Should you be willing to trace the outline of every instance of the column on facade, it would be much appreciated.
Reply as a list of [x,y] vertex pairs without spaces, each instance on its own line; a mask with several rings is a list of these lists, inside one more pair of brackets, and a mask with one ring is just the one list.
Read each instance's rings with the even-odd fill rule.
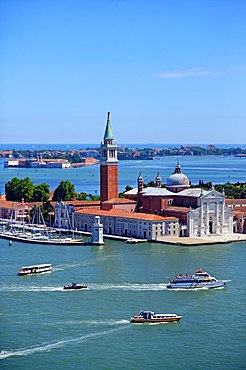
[[217,227],[219,220],[219,216],[218,218],[219,214],[219,203],[217,200],[216,205],[216,225]]
[[206,220],[206,225],[205,234],[208,234],[209,232],[209,205],[207,201],[206,203],[206,212],[205,216]]
[[203,207],[203,203],[201,203],[201,224],[202,228],[204,225],[203,218],[203,214],[204,210]]
[[216,233],[219,233],[220,229],[219,231],[219,203],[221,202],[217,201],[216,204]]
[[197,227],[198,225],[198,236],[202,236],[204,233],[204,226],[203,219],[204,207],[202,202],[201,201],[199,212],[199,221]]
[[224,213],[225,211],[224,202],[221,202],[221,221],[222,227],[224,224]]
[[192,237],[194,233],[193,226],[193,218],[191,215],[189,218],[189,236]]

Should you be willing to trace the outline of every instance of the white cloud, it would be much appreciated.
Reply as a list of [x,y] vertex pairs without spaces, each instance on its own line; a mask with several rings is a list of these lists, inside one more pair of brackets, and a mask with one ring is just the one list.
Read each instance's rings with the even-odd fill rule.
[[160,73],[154,74],[151,75],[158,78],[172,79],[195,76],[208,75],[217,75],[221,74],[220,72],[216,72],[210,71],[204,69],[196,68],[192,68],[194,69],[189,69],[182,71],[172,72],[168,71]]

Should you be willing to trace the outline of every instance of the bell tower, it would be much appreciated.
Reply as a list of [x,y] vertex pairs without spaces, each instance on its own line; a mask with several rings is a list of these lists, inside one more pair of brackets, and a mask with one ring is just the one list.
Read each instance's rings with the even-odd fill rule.
[[118,169],[117,148],[117,144],[115,143],[111,125],[110,120],[110,112],[108,112],[106,127],[103,142],[101,142],[100,153],[100,198],[101,204],[105,201],[109,200],[113,198],[118,198]]

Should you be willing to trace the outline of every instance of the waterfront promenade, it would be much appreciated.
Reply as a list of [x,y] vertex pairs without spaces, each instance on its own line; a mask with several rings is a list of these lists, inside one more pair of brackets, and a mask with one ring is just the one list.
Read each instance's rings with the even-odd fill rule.
[[171,244],[175,244],[187,246],[197,245],[216,244],[235,242],[246,241],[246,234],[240,234],[236,233],[238,234],[217,235],[213,235],[194,238],[196,237],[170,237],[164,236],[160,238],[158,238],[158,242]]
[[[242,242],[246,241],[246,234],[233,233],[235,234],[219,235],[213,235],[201,237],[176,237],[166,236],[160,237],[156,240],[150,241],[146,239],[142,239],[134,238],[137,243],[142,243],[147,242],[167,244],[180,245],[188,246],[203,245],[219,244],[235,242]],[[125,241],[129,239],[129,237],[112,235],[104,234],[104,238],[114,240]],[[78,232],[82,235],[86,235],[90,238],[91,233],[87,232]]]

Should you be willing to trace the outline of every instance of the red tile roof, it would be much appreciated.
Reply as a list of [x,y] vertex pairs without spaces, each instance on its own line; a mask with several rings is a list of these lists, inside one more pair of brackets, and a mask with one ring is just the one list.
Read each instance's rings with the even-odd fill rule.
[[104,203],[109,204],[133,204],[137,203],[136,201],[127,199],[125,198],[113,198],[107,201],[104,201],[103,204],[106,204]]
[[184,213],[188,213],[190,210],[190,208],[188,207],[170,206],[167,206],[164,210],[164,212],[169,211],[169,212]]
[[87,207],[92,206],[96,206],[100,205],[100,201],[81,200],[72,200],[70,201],[62,201],[64,204],[76,206],[89,206]]
[[246,205],[246,199],[225,199],[226,206],[227,205]]
[[153,214],[139,213],[128,212],[124,210],[120,209],[112,209],[108,211],[102,210],[97,210],[89,208],[85,208],[78,210],[74,213],[86,214],[110,217],[119,217],[123,218],[136,219],[148,221],[161,221],[178,220],[178,218],[174,217],[164,217]]

